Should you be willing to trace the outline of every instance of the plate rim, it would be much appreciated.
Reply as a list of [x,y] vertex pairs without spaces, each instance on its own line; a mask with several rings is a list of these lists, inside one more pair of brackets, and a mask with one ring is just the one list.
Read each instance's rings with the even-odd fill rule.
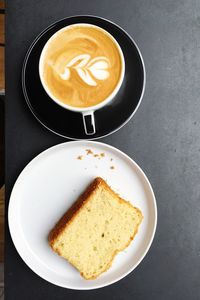
[[[72,141],[60,143],[50,147],[45,150],[41,152],[32,159],[30,161],[22,170],[18,176],[12,188],[9,199],[8,210],[8,225],[11,238],[14,246],[18,254],[26,265],[38,276],[48,282],[55,285],[63,288],[67,288],[73,290],[92,290],[102,288],[116,283],[127,276],[133,271],[137,268],[137,267],[142,261],[148,252],[152,244],[155,234],[157,226],[157,214],[158,216],[156,198],[153,189],[149,180],[144,172],[138,164],[130,157],[127,154],[115,147],[105,143],[93,141],[84,140],[82,141]],[[148,186],[151,193],[153,208],[155,217],[153,221],[153,228],[150,239],[143,254],[137,262],[126,272],[122,275],[117,277],[114,279],[107,282],[103,284],[98,284],[93,287],[76,287],[76,288],[58,283],[53,281],[46,278],[38,272],[36,271],[34,266],[30,266],[27,262],[27,259],[23,257],[22,253],[21,248],[18,243],[16,246],[15,240],[16,232],[15,227],[13,227],[13,222],[14,212],[12,208],[13,204],[13,197],[19,181],[26,171],[31,164],[41,158],[42,155],[47,153],[50,151],[68,144],[72,145],[75,144],[80,144],[82,143],[88,143],[92,145],[99,145],[107,148],[117,152],[123,157],[124,157],[140,171]]]
[[[144,96],[146,85],[146,70],[144,60],[140,50],[136,42],[135,41],[127,31],[120,26],[114,22],[110,20],[96,15],[88,14],[84,15],[82,14],[78,14],[76,15],[72,15],[68,17],[62,18],[52,23],[41,31],[34,39],[32,43],[30,45],[27,51],[23,62],[21,74],[21,84],[24,97],[29,109],[38,122],[48,130],[53,133],[66,139],[68,139],[76,141],[83,141],[85,140],[90,141],[100,139],[108,136],[116,132],[122,128],[130,121],[137,111],[141,103]],[[25,72],[28,59],[30,54],[32,50],[35,45],[46,31],[47,31],[57,23],[69,19],[75,18],[77,17],[90,17],[95,19],[100,19],[109,23],[110,23],[120,29],[123,33],[127,35],[136,48],[137,51],[139,55],[142,65],[144,77],[142,91],[137,105],[128,118],[119,126],[117,128],[106,134],[98,137],[90,137],[82,139],[80,138],[73,137],[69,137],[66,135],[61,134],[57,132],[45,125],[35,113],[33,109],[29,100],[29,98],[26,91],[25,76]]]

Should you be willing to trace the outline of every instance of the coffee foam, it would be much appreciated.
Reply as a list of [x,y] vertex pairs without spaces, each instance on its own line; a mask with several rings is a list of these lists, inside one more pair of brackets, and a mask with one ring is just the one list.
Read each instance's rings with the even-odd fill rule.
[[76,107],[86,107],[93,106],[103,101],[112,93],[119,81],[122,67],[121,59],[118,48],[112,39],[100,29],[90,26],[71,26],[63,31],[57,33],[49,42],[44,52],[43,69],[43,73],[42,75],[46,85],[54,97],[65,104]]
[[[94,80],[94,78],[98,80],[106,80],[109,76],[109,71],[106,70],[109,68],[109,60],[105,57],[98,57],[91,59],[91,55],[87,54],[82,54],[75,57],[68,63],[64,69],[64,73],[59,74],[62,80],[69,80],[71,75],[71,71],[72,69],[76,70],[78,74],[85,84],[92,86],[97,86],[98,82]],[[76,63],[79,62],[78,64]]]

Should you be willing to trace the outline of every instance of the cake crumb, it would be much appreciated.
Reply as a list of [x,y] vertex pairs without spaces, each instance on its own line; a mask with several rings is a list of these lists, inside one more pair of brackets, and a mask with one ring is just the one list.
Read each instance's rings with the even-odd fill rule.
[[87,155],[92,154],[93,154],[92,150],[90,149],[89,149],[84,150],[87,152]]
[[82,154],[81,156],[80,154],[77,158],[78,160],[82,160],[83,158]]
[[99,155],[98,154],[94,154],[94,157],[98,157]]
[[114,166],[110,166],[110,170],[111,168],[112,170],[116,168]]
[[105,157],[105,153],[100,153],[101,158],[102,157]]
[[110,161],[113,161],[113,158],[111,158]]

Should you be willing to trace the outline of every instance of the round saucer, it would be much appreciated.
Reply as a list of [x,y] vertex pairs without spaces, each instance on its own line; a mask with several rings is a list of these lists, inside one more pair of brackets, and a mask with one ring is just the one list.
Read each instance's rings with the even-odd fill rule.
[[[118,130],[129,121],[136,111],[141,101],[145,87],[145,69],[143,60],[140,52],[137,46],[130,36],[125,31],[115,24],[102,18],[93,16],[74,16],[68,18],[62,19],[46,28],[34,41],[30,47],[25,58],[22,73],[22,86],[24,95],[27,103],[33,114],[41,124],[51,131],[61,136],[72,139],[97,139],[108,135]],[[64,109],[53,101],[46,93],[40,81],[38,68],[41,51],[48,40],[56,31],[66,26],[76,23],[87,23],[96,25],[101,27],[113,35],[121,47],[125,58],[125,75],[123,83],[118,93],[110,104],[95,112],[96,134],[87,136],[85,133],[81,114]]]

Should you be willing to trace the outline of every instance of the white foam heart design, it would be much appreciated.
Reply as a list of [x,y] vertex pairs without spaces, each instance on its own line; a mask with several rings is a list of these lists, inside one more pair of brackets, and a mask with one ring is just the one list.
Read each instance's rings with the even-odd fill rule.
[[69,80],[71,75],[71,73],[70,69],[75,69],[81,79],[87,84],[91,86],[96,86],[98,82],[94,79],[101,80],[106,80],[109,76],[110,75],[108,70],[109,66],[109,61],[106,57],[102,56],[97,57],[90,60],[91,56],[88,54],[83,54],[75,57],[67,64],[64,71],[60,76],[63,80]]

